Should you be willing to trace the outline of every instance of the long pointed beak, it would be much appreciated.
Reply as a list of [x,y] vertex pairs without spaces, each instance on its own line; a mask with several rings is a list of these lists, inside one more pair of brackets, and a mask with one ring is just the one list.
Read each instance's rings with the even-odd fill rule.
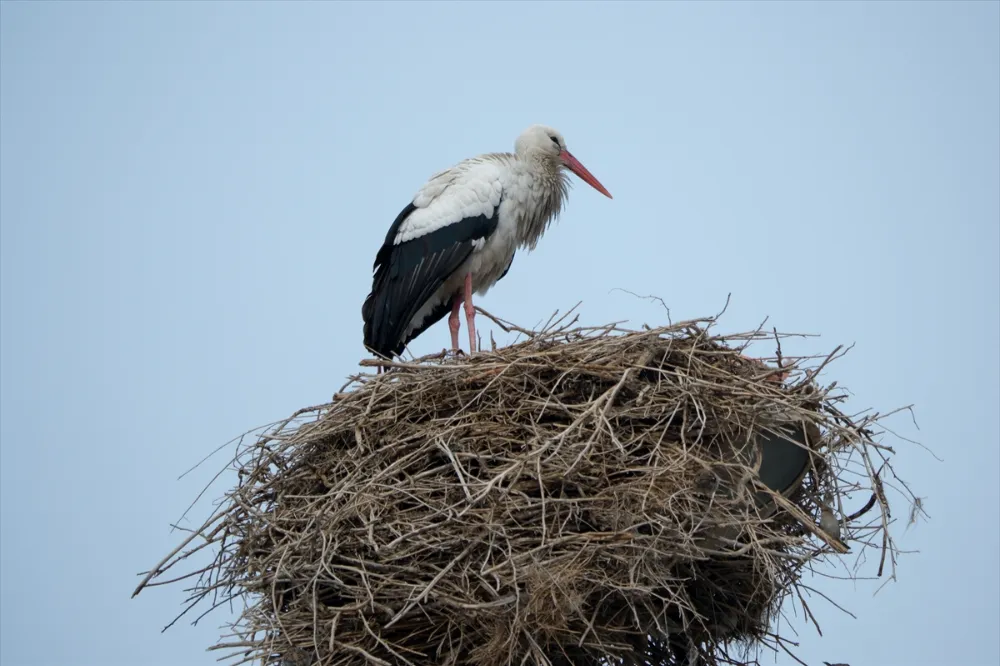
[[563,150],[559,156],[567,167],[584,181],[595,189],[609,198],[613,198],[612,196],[602,184],[567,150]]

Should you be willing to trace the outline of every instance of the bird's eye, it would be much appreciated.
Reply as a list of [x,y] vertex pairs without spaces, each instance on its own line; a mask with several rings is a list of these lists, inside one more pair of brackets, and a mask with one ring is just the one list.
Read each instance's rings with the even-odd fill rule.
[[552,141],[557,147],[561,147],[559,141],[556,137],[552,136],[554,137],[550,137]]

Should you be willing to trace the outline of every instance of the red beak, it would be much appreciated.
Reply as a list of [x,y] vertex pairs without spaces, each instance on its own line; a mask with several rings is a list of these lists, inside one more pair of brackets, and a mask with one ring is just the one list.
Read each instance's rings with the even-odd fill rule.
[[609,198],[614,198],[607,190],[569,151],[563,150],[559,156],[567,167],[584,181],[595,189]]

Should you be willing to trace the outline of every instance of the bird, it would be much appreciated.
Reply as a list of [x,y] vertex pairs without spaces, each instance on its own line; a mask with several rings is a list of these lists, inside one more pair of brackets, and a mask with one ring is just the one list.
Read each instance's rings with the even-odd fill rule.
[[821,514],[819,524],[820,529],[831,539],[831,544],[840,552],[849,552],[849,547],[842,539],[841,522],[839,521],[833,508],[833,499],[828,492],[820,504]]
[[513,152],[488,153],[463,160],[451,168],[433,174],[392,222],[374,261],[372,288],[362,306],[364,347],[385,360],[400,355],[409,343],[448,314],[452,352],[459,353],[460,310],[464,304],[471,354],[477,346],[473,293],[483,297],[510,269],[518,249],[534,250],[550,223],[559,216],[567,200],[571,172],[609,199],[612,195],[567,148],[564,137],[553,128],[538,124],[528,127],[516,139]]

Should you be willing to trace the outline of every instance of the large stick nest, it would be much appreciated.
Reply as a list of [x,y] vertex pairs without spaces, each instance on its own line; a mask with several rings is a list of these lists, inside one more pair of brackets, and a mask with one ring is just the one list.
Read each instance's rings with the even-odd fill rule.
[[[874,416],[850,418],[837,408],[842,395],[816,383],[819,370],[835,357],[776,359],[781,367],[744,356],[745,347],[765,333],[714,336],[712,319],[637,331],[556,322],[514,345],[473,355],[387,363],[388,373],[359,375],[328,404],[302,410],[240,451],[235,460],[239,481],[210,519],[147,576],[142,585],[170,583],[166,571],[204,547],[217,549],[211,565],[194,571],[193,605],[243,598],[246,607],[222,647],[242,662],[360,666],[364,664],[552,665],[751,663],[760,646],[788,649],[773,627],[783,601],[793,594],[805,604],[800,577],[815,561],[837,553],[875,548],[881,568],[894,560],[884,484],[888,448],[873,441]],[[807,461],[795,483],[769,488],[761,482],[762,439],[783,432],[797,433]],[[824,501],[842,520],[840,536],[819,529]],[[848,499],[863,507],[845,516]]]

